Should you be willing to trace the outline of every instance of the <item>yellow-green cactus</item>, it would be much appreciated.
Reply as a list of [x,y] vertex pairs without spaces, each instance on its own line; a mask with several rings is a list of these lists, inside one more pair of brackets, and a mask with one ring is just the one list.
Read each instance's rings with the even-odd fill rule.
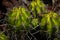
[[0,40],[8,40],[8,38],[4,33],[0,32]]
[[[59,28],[60,23],[59,25],[60,21],[59,20],[60,18],[58,17],[59,15],[58,14],[52,11],[48,12],[50,13],[44,14],[42,15],[44,15],[41,21],[40,25],[43,26],[47,25],[47,30],[50,34],[52,32],[52,28],[55,26],[57,26],[58,29]],[[58,30],[57,28],[57,32]]]
[[34,27],[38,25],[38,20],[39,19],[35,18],[33,19],[32,20],[32,24]]
[[[10,24],[17,27],[26,26],[28,26],[29,28],[29,22],[30,18],[29,20],[30,14],[27,10],[28,9],[26,9],[22,7],[16,7],[14,8],[13,9],[10,13],[9,11],[8,18],[8,20]],[[21,27],[24,28],[26,27]],[[27,24],[28,24],[28,25],[27,25]]]
[[32,10],[34,14],[35,17],[37,13],[41,14],[39,13],[45,13],[46,11],[46,9],[44,3],[40,0],[33,0],[30,5],[31,12]]

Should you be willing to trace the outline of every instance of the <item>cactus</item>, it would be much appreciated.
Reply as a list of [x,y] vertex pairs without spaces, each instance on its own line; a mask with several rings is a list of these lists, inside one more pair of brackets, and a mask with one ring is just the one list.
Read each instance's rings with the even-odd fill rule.
[[16,28],[20,27],[21,29],[21,26],[24,30],[28,25],[29,28],[30,23],[29,25],[29,20],[32,20],[28,18],[30,18],[30,14],[25,8],[21,7],[19,7],[15,8],[17,7],[13,8],[13,9],[10,13],[9,11],[8,17],[9,15],[8,19],[9,23],[10,24],[14,26],[16,26]]
[[59,26],[60,20],[59,22],[60,17],[59,19],[60,16],[56,13],[52,11],[48,12],[50,13],[44,14],[44,15],[41,21],[40,25],[43,26],[48,25],[46,26],[47,28],[48,33],[50,33],[51,34],[53,30],[52,30],[54,26],[58,29],[56,31],[57,33],[59,28],[60,24]]
[[0,32],[0,40],[8,40],[8,38],[4,33]]

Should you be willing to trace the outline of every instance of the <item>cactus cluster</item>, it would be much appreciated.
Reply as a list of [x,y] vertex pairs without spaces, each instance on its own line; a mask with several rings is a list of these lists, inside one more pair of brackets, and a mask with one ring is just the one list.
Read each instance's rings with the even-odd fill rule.
[[[21,6],[17,7],[14,7],[8,14],[8,23],[16,27],[17,28],[19,28],[21,30],[28,30],[26,29],[31,30],[31,27],[34,26],[33,28],[34,28],[38,25],[40,25],[40,26],[43,30],[45,26],[46,27],[46,31],[51,35],[51,34],[53,30],[53,28],[56,28],[56,31],[54,32],[58,32],[60,27],[60,23],[59,25],[60,21],[60,16],[56,13],[54,11],[50,11],[48,12],[44,3],[40,0],[33,0],[30,4],[28,8],[32,11],[30,11],[27,9]],[[40,15],[39,17],[35,17],[38,16],[38,14],[42,14],[43,16]],[[43,18],[40,19],[41,16]],[[30,14],[32,13],[33,15]],[[35,16],[33,17],[31,16]],[[41,23],[40,21],[41,20]]]

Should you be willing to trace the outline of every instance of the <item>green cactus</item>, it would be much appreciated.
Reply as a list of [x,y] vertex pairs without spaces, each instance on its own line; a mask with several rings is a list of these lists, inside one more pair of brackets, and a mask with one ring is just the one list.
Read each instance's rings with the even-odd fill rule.
[[[47,25],[47,30],[50,34],[52,32],[52,28],[55,26],[57,26],[58,29],[60,25],[59,26],[60,21],[59,20],[60,18],[57,16],[60,16],[56,13],[52,11],[48,12],[50,13],[44,14],[44,15],[41,21],[40,25],[43,26]],[[58,31],[58,30],[59,29],[55,30]]]
[[32,20],[32,24],[34,27],[38,25],[38,20],[39,19],[35,18],[33,19]]
[[40,0],[33,0],[30,5],[31,12],[32,11],[33,11],[35,18],[36,16],[36,14],[45,13],[47,12],[45,6],[45,4]]
[[0,32],[0,40],[8,40],[8,38],[4,33]]
[[[24,30],[26,26],[27,27],[28,25],[28,28],[30,24],[29,23],[30,18],[29,20],[30,16],[30,14],[25,8],[21,7],[19,7],[15,8],[17,7],[13,8],[13,9],[10,13],[9,11],[8,17],[9,15],[8,19],[9,23],[14,26],[22,28],[20,27],[22,27]],[[25,26],[25,27],[24,27],[24,26]]]

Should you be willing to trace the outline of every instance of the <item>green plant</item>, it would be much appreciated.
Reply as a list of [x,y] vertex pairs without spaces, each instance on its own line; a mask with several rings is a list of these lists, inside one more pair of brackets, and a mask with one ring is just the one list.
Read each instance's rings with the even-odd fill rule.
[[[54,32],[58,32],[59,31],[60,23],[59,25],[60,21],[59,22],[60,17],[59,19],[60,16],[56,13],[52,11],[48,12],[50,13],[44,14],[42,15],[44,15],[42,19],[41,18],[41,22],[40,25],[43,26],[45,26],[45,24],[48,32],[49,33],[51,34],[53,30],[52,31],[53,27],[55,27],[58,29]],[[43,27],[43,28],[44,28],[45,27]]]
[[37,18],[33,18],[32,20],[32,24],[34,27],[38,25],[38,19]]
[[[34,26],[33,29],[39,24],[41,28],[43,30],[45,26],[46,27],[46,31],[49,33],[50,36],[52,34],[52,31],[53,31],[53,27],[56,27],[57,30],[55,32],[58,32],[59,31],[59,27],[60,27],[60,16],[56,13],[54,11],[51,11],[49,12],[47,11],[45,4],[41,0],[34,0],[30,3],[29,7],[30,11],[28,11],[28,9],[25,8],[20,6],[20,7],[15,7],[9,12],[9,14],[8,14],[8,22],[10,24],[17,27],[16,28],[19,28],[20,30],[30,30],[31,27],[32,25]],[[31,15],[31,12],[32,12],[33,15]],[[31,17],[31,16],[34,16],[34,17]],[[39,17],[36,17],[36,16],[39,16]],[[40,19],[40,17],[43,17]],[[41,22],[39,22],[41,20]],[[31,12],[30,11],[31,11]],[[40,15],[40,16],[39,15]],[[31,26],[30,25],[31,25]],[[45,31],[45,30],[44,30]]]
[[0,32],[0,40],[8,40],[8,38],[4,33]]
[[44,3],[40,0],[33,0],[30,5],[30,8],[36,18],[37,14],[46,13],[47,11],[45,7],[46,7]]
[[30,17],[30,13],[31,12],[27,11],[28,10],[22,7],[16,7],[14,8],[13,9],[10,13],[9,11],[8,17],[9,15],[8,20],[9,24],[14,25],[12,26],[16,26],[16,28],[24,29],[28,28],[27,29],[29,28],[31,18]]

